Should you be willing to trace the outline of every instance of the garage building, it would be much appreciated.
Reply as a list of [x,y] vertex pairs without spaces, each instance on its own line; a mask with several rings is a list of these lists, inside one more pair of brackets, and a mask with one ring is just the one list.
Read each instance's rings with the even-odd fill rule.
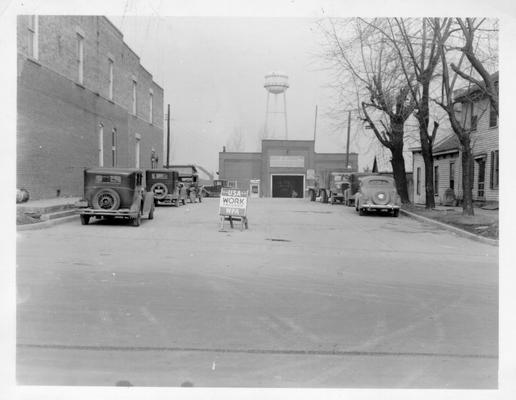
[[315,153],[315,140],[288,140],[266,139],[262,141],[262,151],[253,153],[245,152],[229,152],[223,151],[219,153],[219,178],[228,180],[230,185],[241,189],[249,189],[252,197],[290,197],[301,198],[306,196],[306,185],[317,175],[321,175],[329,171],[358,172],[358,153],[349,153],[348,165],[346,165],[347,153]]

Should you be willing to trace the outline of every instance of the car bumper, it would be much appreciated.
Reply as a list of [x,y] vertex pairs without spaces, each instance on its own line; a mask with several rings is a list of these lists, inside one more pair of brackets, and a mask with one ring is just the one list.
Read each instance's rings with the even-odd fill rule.
[[87,208],[83,209],[79,209],[79,215],[97,216],[101,216],[126,217],[134,218],[138,216],[139,212],[128,209],[108,210],[102,210],[96,209]]
[[179,195],[166,195],[164,198],[160,199],[155,198],[155,199],[158,203],[162,203],[169,204],[178,201],[179,197]]
[[399,210],[401,206],[397,205],[393,205],[389,204],[384,205],[370,204],[364,204],[360,206],[361,209],[367,211],[371,211],[375,210],[386,211]]

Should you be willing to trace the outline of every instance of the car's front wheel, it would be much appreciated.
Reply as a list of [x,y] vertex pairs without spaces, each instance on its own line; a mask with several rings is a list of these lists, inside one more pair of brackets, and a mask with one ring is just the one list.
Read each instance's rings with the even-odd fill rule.
[[393,217],[398,217],[399,215],[399,209],[394,209],[392,213]]

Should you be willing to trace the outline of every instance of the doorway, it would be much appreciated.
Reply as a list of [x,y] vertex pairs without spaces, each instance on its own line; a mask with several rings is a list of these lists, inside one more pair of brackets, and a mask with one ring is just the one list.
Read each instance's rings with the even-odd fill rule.
[[271,175],[272,197],[274,198],[304,198],[304,175]]

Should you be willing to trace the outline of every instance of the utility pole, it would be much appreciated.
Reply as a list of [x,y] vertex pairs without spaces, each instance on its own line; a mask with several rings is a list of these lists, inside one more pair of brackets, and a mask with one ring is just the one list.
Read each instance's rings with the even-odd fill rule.
[[351,111],[348,111],[348,118],[347,137],[346,156],[346,169],[349,169],[349,151],[350,133],[350,125],[351,115]]
[[316,105],[315,109],[315,113],[314,130],[314,148],[315,146],[316,136],[317,120],[318,106]]
[[167,169],[169,167],[170,153],[170,104],[168,104],[167,115],[167,156],[166,165]]

